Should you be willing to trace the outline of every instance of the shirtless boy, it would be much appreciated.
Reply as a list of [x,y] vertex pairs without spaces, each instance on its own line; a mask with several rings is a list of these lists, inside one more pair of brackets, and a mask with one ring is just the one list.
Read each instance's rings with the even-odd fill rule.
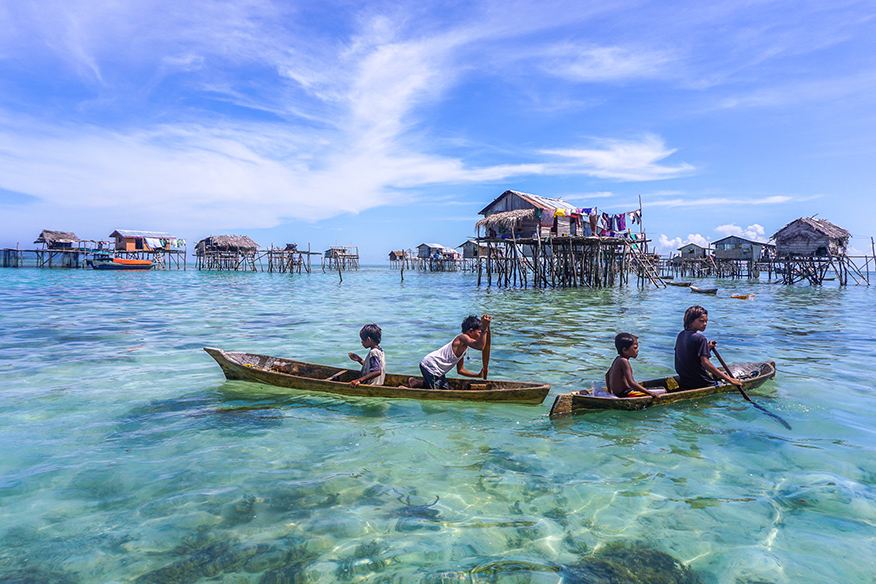
[[629,360],[637,357],[639,353],[637,336],[627,333],[619,333],[615,339],[615,344],[618,354],[605,376],[607,391],[618,397],[627,397],[631,391],[643,392],[657,400],[665,391],[658,392],[652,389],[645,388],[634,380],[631,366]]

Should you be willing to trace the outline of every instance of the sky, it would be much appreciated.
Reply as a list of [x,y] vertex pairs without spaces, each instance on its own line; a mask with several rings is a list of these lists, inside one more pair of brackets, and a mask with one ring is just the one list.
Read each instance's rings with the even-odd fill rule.
[[474,235],[479,211],[507,189],[536,194],[615,214],[642,207],[644,227],[655,248],[664,255],[689,242],[702,244],[734,234],[763,241],[795,218],[816,215],[850,231],[852,252],[869,254],[876,231],[876,5],[871,1],[752,0],[744,2],[667,1],[399,1],[137,0],[0,0],[0,246],[30,248],[42,229],[73,231],[82,239],[106,239],[114,229],[164,231],[193,243],[210,235],[247,235],[263,246],[291,243],[320,252],[333,244],[358,246],[363,263],[385,264],[389,252],[429,242],[455,247]]

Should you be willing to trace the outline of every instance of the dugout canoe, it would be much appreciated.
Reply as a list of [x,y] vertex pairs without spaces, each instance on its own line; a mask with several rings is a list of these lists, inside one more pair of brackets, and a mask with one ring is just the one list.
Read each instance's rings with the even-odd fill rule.
[[119,258],[105,259],[86,260],[94,270],[114,270],[139,271],[150,270],[153,265],[151,260],[137,260]]
[[419,400],[457,400],[491,402],[508,402],[526,404],[542,404],[550,389],[549,384],[467,378],[448,378],[450,390],[419,389],[405,387],[410,376],[387,373],[384,386],[360,385],[355,388],[350,387],[349,382],[360,377],[360,369],[347,369],[258,354],[239,352],[227,352],[217,348],[204,347],[205,351],[219,364],[227,379],[255,382],[282,388],[347,396],[414,399]]
[[[550,411],[550,419],[567,416],[578,410],[640,410],[657,405],[661,405],[684,400],[697,399],[720,393],[737,392],[737,388],[731,384],[723,383],[718,385],[697,389],[671,391],[658,399],[648,396],[623,398],[595,396],[591,394],[591,390],[584,390],[558,395]],[[775,377],[776,369],[774,360],[766,362],[734,364],[729,366],[736,378],[743,382],[743,389],[747,391],[759,387],[768,380]],[[678,387],[678,378],[674,376],[645,381],[640,384],[647,388]]]
[[690,286],[690,290],[694,293],[707,294],[716,294],[718,290],[717,288],[701,288],[694,286]]
[[692,282],[674,281],[667,281],[666,284],[670,286],[683,287],[690,287],[692,284]]

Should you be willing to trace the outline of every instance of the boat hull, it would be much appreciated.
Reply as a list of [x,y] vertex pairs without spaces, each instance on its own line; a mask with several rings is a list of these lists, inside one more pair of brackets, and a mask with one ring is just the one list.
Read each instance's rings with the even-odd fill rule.
[[717,288],[711,288],[705,289],[694,286],[690,286],[690,290],[694,293],[707,294],[716,294],[718,290]]
[[130,260],[118,258],[111,260],[90,260],[91,267],[96,270],[108,270],[141,271],[150,270],[152,267],[152,262],[149,260]]
[[[705,397],[720,393],[739,391],[731,384],[723,383],[718,385],[696,389],[675,391],[670,392],[658,399],[649,396],[618,398],[593,396],[586,392],[573,392],[557,396],[550,412],[550,418],[563,417],[579,410],[641,410],[652,406]],[[774,378],[776,373],[775,361],[737,364],[729,366],[733,372],[743,383],[743,390],[755,389],[770,379]],[[673,379],[677,387],[677,377],[666,377],[642,382],[641,385],[647,388],[667,387],[668,380]]]
[[[361,371],[321,365],[251,353],[227,352],[217,348],[205,347],[205,351],[218,363],[227,379],[254,382],[287,389],[360,397],[400,398],[422,400],[457,400],[491,402],[506,402],[528,404],[541,404],[550,390],[549,384],[504,381],[449,378],[450,390],[421,389],[402,387],[408,383],[409,376],[387,373],[384,386],[362,385],[350,387],[349,382],[360,377]],[[286,368],[290,373],[284,373],[270,368]]]

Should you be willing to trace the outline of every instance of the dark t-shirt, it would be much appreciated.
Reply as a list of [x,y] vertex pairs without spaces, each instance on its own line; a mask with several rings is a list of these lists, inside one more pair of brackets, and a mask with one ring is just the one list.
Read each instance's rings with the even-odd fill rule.
[[698,332],[690,330],[683,330],[678,334],[675,347],[675,370],[679,377],[679,385],[681,389],[694,389],[716,385],[716,382],[702,365],[700,357],[704,356],[709,357],[710,353],[706,337]]

